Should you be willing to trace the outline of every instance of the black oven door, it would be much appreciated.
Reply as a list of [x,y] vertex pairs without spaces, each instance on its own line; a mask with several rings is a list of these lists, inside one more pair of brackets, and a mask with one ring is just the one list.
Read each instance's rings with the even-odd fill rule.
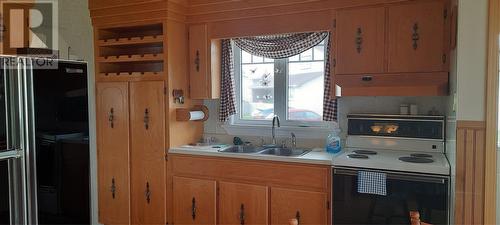
[[449,224],[449,178],[446,177],[404,173],[377,171],[387,173],[387,196],[358,193],[358,181],[357,176],[359,169],[339,168],[334,168],[333,175],[333,213],[332,217],[334,225],[349,224],[402,224],[406,225],[410,224],[409,211],[418,211],[421,216],[421,221],[435,225],[445,224]]

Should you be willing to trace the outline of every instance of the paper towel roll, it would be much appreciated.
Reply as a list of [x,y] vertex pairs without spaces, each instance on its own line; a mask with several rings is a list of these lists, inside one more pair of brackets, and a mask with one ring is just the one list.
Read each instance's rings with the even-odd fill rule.
[[205,116],[205,113],[202,111],[190,111],[190,119],[191,121],[196,120],[203,120]]

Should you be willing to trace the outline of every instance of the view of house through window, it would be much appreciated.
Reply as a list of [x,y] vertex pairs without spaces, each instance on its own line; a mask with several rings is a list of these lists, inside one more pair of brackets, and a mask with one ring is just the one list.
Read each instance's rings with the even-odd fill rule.
[[278,115],[283,120],[291,121],[314,122],[322,121],[323,109],[324,81],[325,51],[324,41],[316,46],[302,53],[292,57],[284,59],[278,59],[274,60],[253,55],[236,47],[235,56],[236,87],[239,105],[239,114],[238,119],[244,121],[256,121],[271,120],[274,115]]

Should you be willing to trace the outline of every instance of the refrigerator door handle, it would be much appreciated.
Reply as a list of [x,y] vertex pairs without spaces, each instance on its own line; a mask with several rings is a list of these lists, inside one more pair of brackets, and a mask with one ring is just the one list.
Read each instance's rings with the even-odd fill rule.
[[11,149],[6,151],[0,152],[0,161],[11,159],[17,158],[21,158],[23,156],[22,151],[23,150],[17,149]]

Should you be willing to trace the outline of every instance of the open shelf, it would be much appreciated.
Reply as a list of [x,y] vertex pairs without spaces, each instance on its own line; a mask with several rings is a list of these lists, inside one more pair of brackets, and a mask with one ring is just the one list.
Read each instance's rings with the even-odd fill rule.
[[106,77],[107,76],[155,76],[162,75],[162,72],[120,72],[116,73],[100,73],[100,76]]
[[102,47],[107,46],[114,46],[127,45],[148,44],[163,43],[163,35],[156,35],[154,36],[146,36],[134,37],[120,38],[110,39],[100,40],[98,41],[98,45]]
[[98,58],[98,62],[106,63],[127,62],[144,62],[153,61],[151,62],[158,61],[163,61],[163,54],[144,54],[140,55],[128,55],[108,56],[102,56]]
[[97,76],[102,80],[114,80],[118,79],[123,80],[157,79],[161,79],[165,77],[164,68],[164,53],[165,51],[164,44],[163,23],[135,26],[130,26],[106,28],[99,29],[98,32],[96,44],[98,48],[98,56],[96,60],[99,63]]

